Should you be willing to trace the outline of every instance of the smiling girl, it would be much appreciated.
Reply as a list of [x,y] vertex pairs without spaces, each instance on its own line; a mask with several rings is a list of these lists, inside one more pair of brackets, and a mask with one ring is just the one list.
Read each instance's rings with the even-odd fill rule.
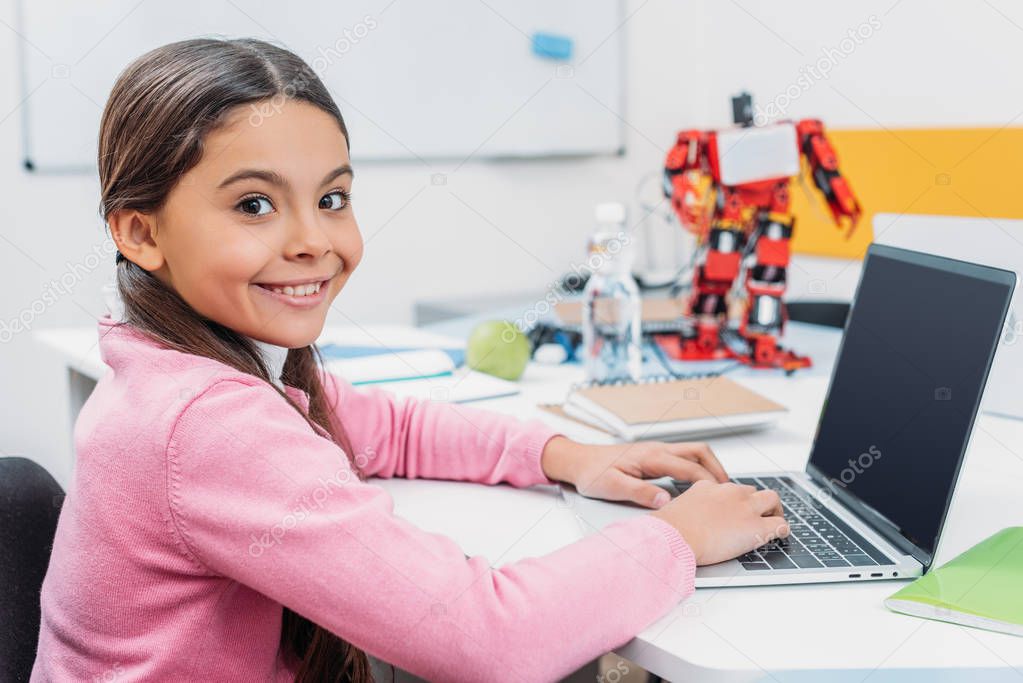
[[[315,345],[333,301],[360,263],[364,247],[352,206],[348,132],[337,106],[315,74],[295,54],[261,41],[197,39],[170,44],[143,55],[119,76],[103,114],[99,144],[101,209],[117,247],[118,308],[98,323],[102,359],[110,367],[81,412],[75,428],[76,472],[62,511],[42,597],[42,625],[33,680],[369,681],[377,659],[433,680],[555,680],[627,640],[692,592],[696,564],[727,560],[787,531],[774,493],[731,484],[707,445],[650,443],[596,447],[575,443],[536,420],[525,422],[472,407],[398,398],[377,389],[361,390],[321,369]],[[467,558],[455,543],[393,516],[391,499],[370,477],[427,477],[519,486],[569,482],[590,496],[632,501],[656,509],[550,554],[493,569],[482,556]],[[670,503],[645,478],[667,475],[698,483]]]

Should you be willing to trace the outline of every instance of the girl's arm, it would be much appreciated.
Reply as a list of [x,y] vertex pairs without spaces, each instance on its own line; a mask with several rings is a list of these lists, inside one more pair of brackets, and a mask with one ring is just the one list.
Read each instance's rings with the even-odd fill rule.
[[[318,434],[266,384],[230,379],[216,382],[193,399],[176,421],[168,446],[168,498],[173,542],[201,574],[228,577],[303,615],[377,657],[429,680],[555,680],[630,639],[692,592],[695,566],[692,550],[671,524],[650,515],[608,525],[603,531],[548,555],[492,569],[483,557],[469,558],[447,537],[423,531],[392,514],[392,499],[380,487],[359,480],[351,471],[340,448]],[[447,422],[427,419],[423,429]]]
[[324,372],[322,376],[328,404],[334,406],[334,416],[344,424],[356,453],[366,454],[357,462],[366,474],[387,478],[394,477],[462,480],[491,484],[506,482],[519,487],[555,483],[546,476],[541,466],[541,457],[545,444],[559,433],[538,419],[523,421],[513,417],[465,405],[397,397],[376,387],[355,387],[341,377]]

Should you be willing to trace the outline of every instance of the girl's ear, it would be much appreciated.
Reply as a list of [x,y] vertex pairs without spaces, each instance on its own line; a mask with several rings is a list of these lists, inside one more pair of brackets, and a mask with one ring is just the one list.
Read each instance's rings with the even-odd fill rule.
[[154,238],[156,231],[155,216],[133,209],[125,209],[112,212],[107,219],[111,235],[118,249],[123,256],[147,271],[156,271],[164,265],[164,257],[160,248]]

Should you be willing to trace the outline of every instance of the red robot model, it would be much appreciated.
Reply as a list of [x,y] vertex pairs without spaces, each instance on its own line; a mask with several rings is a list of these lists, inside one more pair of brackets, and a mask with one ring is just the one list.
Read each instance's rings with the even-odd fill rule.
[[[698,237],[698,248],[693,259],[693,280],[689,308],[694,328],[671,340],[658,339],[674,357],[684,360],[735,358],[754,367],[781,368],[788,372],[810,365],[811,360],[777,344],[788,316],[783,302],[795,219],[790,210],[789,180],[801,174],[801,159],[805,160],[810,177],[826,201],[836,225],[847,228],[846,238],[852,233],[862,211],[848,183],[839,173],[837,157],[819,120],[784,121],[754,127],[751,97],[744,93],[732,99],[736,128],[715,131],[686,130],[679,133],[674,147],[667,154],[664,172],[664,191],[683,227]],[[736,333],[729,325],[729,293],[736,284],[746,290],[745,308],[734,344],[728,341]]]

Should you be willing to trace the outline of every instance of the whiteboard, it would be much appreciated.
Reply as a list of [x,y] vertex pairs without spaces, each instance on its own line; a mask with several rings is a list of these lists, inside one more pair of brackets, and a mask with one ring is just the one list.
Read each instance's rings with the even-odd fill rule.
[[[288,3],[265,0],[107,0],[86,3],[69,0],[18,0],[19,45],[23,88],[22,118],[26,167],[42,171],[94,172],[101,111],[117,75],[136,57],[159,45],[189,37],[258,37],[285,46],[305,59],[329,88],[348,124],[353,160],[441,159],[460,164],[469,159],[622,153],[624,148],[623,111],[623,9],[621,0],[433,0],[355,0]],[[568,40],[569,51],[536,50],[537,33]]]

